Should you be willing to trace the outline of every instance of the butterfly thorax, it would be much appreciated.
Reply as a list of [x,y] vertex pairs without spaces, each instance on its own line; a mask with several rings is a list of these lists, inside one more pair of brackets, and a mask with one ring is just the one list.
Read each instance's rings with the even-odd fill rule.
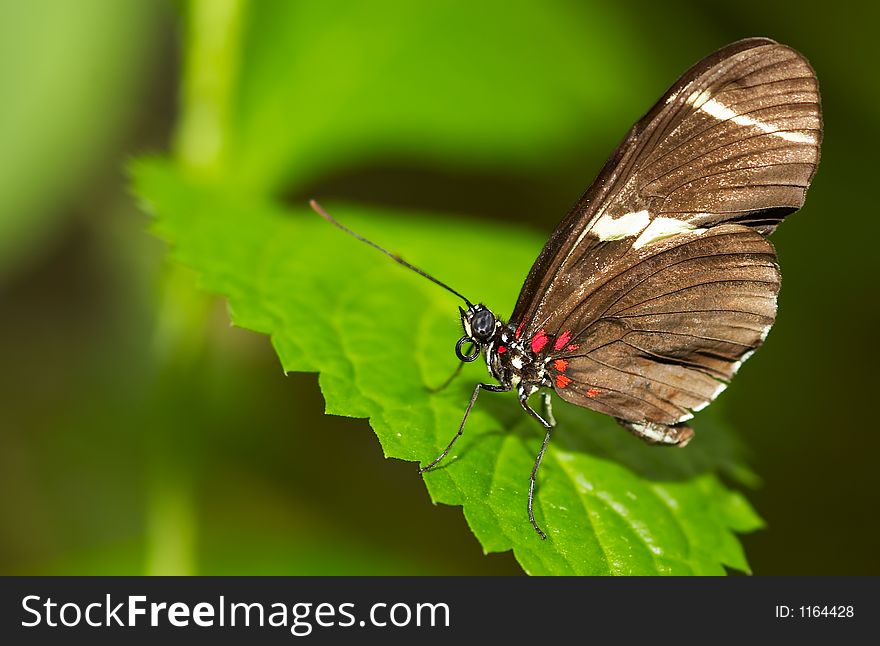
[[[515,325],[508,323],[504,323],[483,305],[474,305],[466,311],[462,310],[462,323],[466,336],[461,339],[473,343],[484,355],[489,373],[506,389],[517,388],[521,397],[527,397],[540,388],[552,386],[546,367],[546,358],[534,352],[531,346],[517,337]],[[459,350],[459,359],[472,360],[478,356],[478,352],[462,356]]]
[[516,338],[514,326],[510,324],[505,324],[500,326],[499,332],[485,348],[485,357],[489,371],[502,385],[516,387],[527,397],[542,386],[550,387],[551,385],[545,368],[546,362],[536,355],[529,346]]

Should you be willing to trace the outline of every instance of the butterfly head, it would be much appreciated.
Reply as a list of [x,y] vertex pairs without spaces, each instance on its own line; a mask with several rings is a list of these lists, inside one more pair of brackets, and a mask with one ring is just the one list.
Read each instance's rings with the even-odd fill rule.
[[[456,354],[460,360],[468,362],[473,361],[479,356],[481,347],[493,338],[500,324],[498,320],[490,310],[481,304],[472,305],[466,310],[459,307],[461,321],[465,334],[458,342],[456,346]],[[463,353],[462,346],[469,343],[472,347],[471,352],[467,354]]]

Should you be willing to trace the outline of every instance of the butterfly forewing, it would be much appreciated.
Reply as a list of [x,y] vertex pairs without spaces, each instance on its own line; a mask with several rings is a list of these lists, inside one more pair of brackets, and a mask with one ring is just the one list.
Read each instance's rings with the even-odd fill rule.
[[800,207],[818,161],[821,132],[821,117],[816,77],[806,60],[793,49],[766,39],[751,39],[735,43],[706,58],[683,75],[626,137],[598,177],[547,242],[529,274],[510,320],[525,323],[523,333],[530,336],[542,327],[553,327],[553,317],[586,281],[633,248],[687,226],[706,227],[733,220],[768,234],[784,216]]
[[772,245],[764,239],[786,215],[800,208],[818,162],[822,127],[817,81],[809,64],[798,52],[767,39],[748,39],[721,49],[688,70],[632,129],[591,186],[549,239],[529,274],[511,319],[525,340],[541,335],[569,342],[548,344],[545,352],[553,361],[556,389],[565,399],[631,421],[674,425],[712,401],[773,324],[779,277]]

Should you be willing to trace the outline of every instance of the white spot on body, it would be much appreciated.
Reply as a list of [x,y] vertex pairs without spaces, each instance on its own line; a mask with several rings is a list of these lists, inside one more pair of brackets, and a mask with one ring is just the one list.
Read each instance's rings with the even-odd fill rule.
[[666,433],[661,430],[661,427],[646,423],[633,423],[632,425],[635,430],[642,436],[657,442],[662,442]]
[[667,238],[684,233],[698,234],[702,233],[707,229],[699,229],[695,227],[687,221],[674,218],[657,217],[650,224],[641,234],[633,244],[633,248],[637,249]]
[[637,235],[650,224],[650,213],[645,210],[637,212],[628,213],[616,218],[608,214],[604,215],[597,220],[589,230],[602,241],[616,240]]
[[775,126],[760,121],[750,116],[739,114],[713,97],[699,106],[700,110],[722,121],[729,121],[744,126],[756,127],[765,133],[789,141],[797,143],[816,144],[816,139],[813,135],[801,132],[779,131]]

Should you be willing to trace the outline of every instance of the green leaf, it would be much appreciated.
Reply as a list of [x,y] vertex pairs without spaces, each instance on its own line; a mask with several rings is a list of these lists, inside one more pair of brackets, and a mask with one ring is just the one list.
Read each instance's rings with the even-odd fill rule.
[[[455,432],[474,382],[485,378],[485,368],[470,364],[454,386],[434,396],[424,386],[440,383],[457,365],[451,348],[459,334],[456,298],[333,228],[305,208],[286,209],[222,184],[194,179],[167,162],[148,161],[135,166],[136,191],[157,216],[156,231],[172,243],[174,257],[197,270],[204,289],[227,297],[234,324],[270,335],[285,371],[318,371],[328,413],[369,418],[387,456],[424,463],[434,457]],[[702,414],[696,426],[697,436],[685,451],[647,446],[603,416],[557,401],[554,411],[559,423],[540,474],[535,514],[550,537],[541,542],[527,521],[526,500],[530,469],[543,434],[522,412],[512,396],[485,394],[479,400],[452,457],[424,478],[433,501],[462,506],[468,523],[487,552],[512,549],[525,571],[535,574],[721,574],[726,566],[748,572],[747,563],[735,533],[757,529],[762,523],[743,497],[721,483],[720,473],[743,476],[736,460],[736,443],[715,418]],[[420,213],[375,213],[353,205],[326,204],[329,209],[353,228],[385,245],[500,313],[510,312],[522,280],[542,244],[543,236],[512,227],[503,229],[475,220],[441,220]],[[462,232],[479,252],[462,254]]]

